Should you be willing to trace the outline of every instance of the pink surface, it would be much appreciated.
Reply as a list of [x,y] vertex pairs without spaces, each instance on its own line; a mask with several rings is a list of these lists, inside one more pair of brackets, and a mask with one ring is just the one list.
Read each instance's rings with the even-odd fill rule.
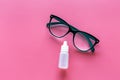
[[[0,80],[120,80],[120,0],[1,0],[0,3]],[[96,47],[95,55],[92,56],[80,53],[78,53],[72,44],[72,38],[71,33],[64,38],[60,39],[56,39],[50,35],[48,30],[46,27],[46,23],[48,22],[50,14],[54,14],[64,19],[69,23],[75,26],[81,30],[88,32],[100,39],[100,43]],[[58,64],[58,60],[60,48],[63,40],[69,40],[70,50],[70,63],[69,68],[66,73],[62,72],[57,68]]]

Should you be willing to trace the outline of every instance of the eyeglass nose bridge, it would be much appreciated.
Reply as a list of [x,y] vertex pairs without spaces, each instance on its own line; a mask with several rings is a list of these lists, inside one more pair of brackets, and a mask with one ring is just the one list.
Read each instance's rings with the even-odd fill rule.
[[78,30],[78,29],[70,25],[69,26],[69,32],[73,33],[74,36]]

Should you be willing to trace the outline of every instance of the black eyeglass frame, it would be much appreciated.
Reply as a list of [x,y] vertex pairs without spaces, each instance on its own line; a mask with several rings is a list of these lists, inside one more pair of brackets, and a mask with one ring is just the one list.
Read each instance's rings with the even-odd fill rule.
[[[80,51],[84,52],[88,52],[90,49],[93,53],[95,51],[94,46],[99,43],[99,40],[97,38],[90,34],[86,32],[79,30],[66,22],[66,21],[59,17],[54,15],[50,15],[50,19],[48,24],[47,22],[47,26],[49,30],[52,35],[58,38],[61,38],[68,34],[70,32],[74,33],[73,34],[73,45]],[[80,32],[83,36],[84,34],[84,36],[87,40],[89,44],[90,48],[89,49],[84,51],[78,48],[75,44],[74,40],[76,33],[77,33]],[[68,26],[69,29],[68,32],[65,32],[67,33],[62,36],[57,36],[52,33],[50,27],[52,25],[56,25],[57,24],[63,24],[67,26]],[[51,22],[53,18],[57,20],[58,21],[60,22]],[[90,39],[94,40],[96,42],[94,44],[92,43]]]

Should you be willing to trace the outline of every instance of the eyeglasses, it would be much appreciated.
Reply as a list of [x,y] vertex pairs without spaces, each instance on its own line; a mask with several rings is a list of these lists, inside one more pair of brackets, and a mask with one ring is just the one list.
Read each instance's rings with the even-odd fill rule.
[[88,52],[90,49],[93,53],[95,51],[94,47],[98,42],[99,44],[99,40],[97,38],[86,32],[79,30],[66,22],[66,21],[57,16],[53,15],[50,15],[50,20],[48,24],[47,22],[47,26],[49,30],[52,35],[58,38],[62,38],[63,37],[69,33],[72,32],[73,34],[73,45],[80,51],[84,52]]

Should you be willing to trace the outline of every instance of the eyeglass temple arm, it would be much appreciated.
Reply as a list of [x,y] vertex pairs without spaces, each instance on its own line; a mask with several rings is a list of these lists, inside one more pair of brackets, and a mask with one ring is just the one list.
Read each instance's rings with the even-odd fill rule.
[[62,24],[61,22],[53,22],[51,23],[47,23],[47,27],[49,27],[51,25]]
[[86,38],[88,42],[90,47],[91,47],[91,51],[94,52],[95,50],[92,43],[89,38],[90,37],[86,37]]

